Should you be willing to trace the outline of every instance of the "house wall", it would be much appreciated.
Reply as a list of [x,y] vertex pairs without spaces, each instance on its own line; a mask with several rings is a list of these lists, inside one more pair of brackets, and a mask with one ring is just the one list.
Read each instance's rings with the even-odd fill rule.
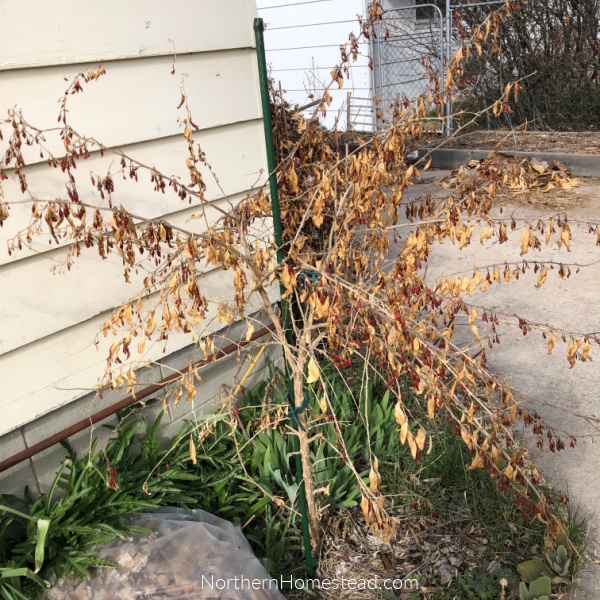
[[[57,101],[76,74],[102,64],[108,73],[69,99],[69,123],[76,131],[187,181],[187,145],[182,135],[184,113],[175,110],[181,98],[181,73],[197,130],[194,134],[219,178],[218,183],[206,172],[206,198],[215,208],[237,202],[265,176],[266,160],[252,19],[257,15],[255,0],[175,0],[167,5],[157,0],[106,0],[102,3],[29,0],[0,0],[0,114],[17,105],[29,123],[41,128],[55,127],[59,108]],[[134,275],[126,284],[121,261],[113,255],[103,262],[93,250],[84,250],[69,273],[60,273],[69,248],[49,242],[47,233],[36,238],[30,247],[9,256],[6,241],[28,225],[30,205],[14,205],[0,235],[0,461],[127,395],[125,391],[106,393],[100,401],[92,391],[104,371],[108,348],[114,339],[100,337],[98,348],[91,343],[103,322],[124,299],[136,297],[144,274]],[[148,176],[136,183],[116,179],[115,203],[145,217],[162,218],[199,232],[204,221],[190,219],[198,207],[173,195],[155,192]],[[17,492],[27,483],[36,491],[46,490],[63,450],[54,448],[0,475],[0,493]],[[154,366],[139,373],[138,380],[150,383],[203,356],[186,335],[171,334],[166,353],[157,344],[144,356]],[[221,383],[227,383],[245,367],[233,357],[208,367],[194,404],[183,403],[164,420],[169,428],[204,405],[204,410],[221,394]],[[61,170],[50,170],[35,152],[26,152],[29,191],[41,200],[66,196]],[[231,293],[231,273],[212,269],[203,275],[201,287],[209,299]],[[89,181],[89,173],[106,174],[115,157],[95,153],[77,168]],[[96,204],[103,202],[94,187],[79,185],[81,199]],[[2,184],[5,199],[20,199],[17,183],[12,178]],[[46,147],[60,155],[61,140],[49,134]],[[89,442],[89,431],[70,440],[83,451]],[[229,343],[245,334],[239,323],[227,334]],[[174,48],[177,53],[178,74],[171,75]],[[222,327],[217,321],[206,333]],[[258,377],[265,360],[253,372]]]
[[385,10],[390,10],[403,7],[415,5],[417,1],[409,0],[383,0],[382,5]]

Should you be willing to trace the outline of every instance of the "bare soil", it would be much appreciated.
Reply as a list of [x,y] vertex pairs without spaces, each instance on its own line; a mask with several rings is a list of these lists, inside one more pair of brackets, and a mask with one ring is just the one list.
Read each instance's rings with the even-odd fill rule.
[[479,131],[459,136],[445,144],[444,148],[461,149],[473,149],[511,151],[515,150],[526,152],[552,152],[590,154],[600,154],[600,132],[576,132],[556,133],[521,131],[513,132],[504,130],[496,131]]

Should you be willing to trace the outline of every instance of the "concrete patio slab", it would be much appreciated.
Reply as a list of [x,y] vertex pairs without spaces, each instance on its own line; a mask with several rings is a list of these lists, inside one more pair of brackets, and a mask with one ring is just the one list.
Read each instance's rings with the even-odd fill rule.
[[[541,454],[534,445],[529,450],[549,483],[568,492],[572,505],[590,517],[592,543],[597,544],[600,521],[600,447],[593,436],[598,432],[572,413],[600,417],[600,354],[597,347],[593,362],[578,363],[571,369],[565,355],[566,345],[558,341],[552,356],[548,356],[546,341],[539,332],[524,336],[515,326],[502,329],[499,344],[487,350],[488,362],[491,371],[508,380],[509,384],[534,398],[556,406],[553,407],[530,403],[549,424],[575,434],[579,441],[576,448],[553,454],[547,450]],[[590,265],[579,269],[572,267],[573,276],[568,280],[561,280],[556,270],[550,271],[546,282],[539,290],[535,286],[537,278],[532,269],[518,280],[491,286],[484,294],[473,293],[472,302],[508,313],[516,313],[531,320],[582,333],[600,331],[600,247],[596,246],[596,235],[589,235],[587,225],[575,225],[575,220],[600,222],[600,180],[582,180],[577,192],[579,200],[567,210],[573,235],[571,252],[557,249],[556,244],[542,245],[541,252],[531,251],[523,258],[560,261]],[[434,244],[425,279],[431,284],[441,276],[460,273],[472,275],[474,267],[520,260],[520,229],[514,232],[508,243],[500,244],[495,240],[489,240],[484,247],[479,242],[479,234],[474,231],[471,245],[460,250],[448,240],[442,245]],[[581,583],[572,598],[595,600],[600,599],[600,566],[587,563]],[[430,194],[436,196],[449,194],[433,182],[450,173],[446,171],[426,172],[427,179],[407,190],[408,198]],[[503,215],[512,214],[516,217],[551,217],[556,211],[544,206],[516,204],[504,204]],[[465,323],[460,332],[457,326],[457,339],[466,343],[473,340],[469,326]],[[390,255],[399,250],[401,239],[396,246],[392,245]]]

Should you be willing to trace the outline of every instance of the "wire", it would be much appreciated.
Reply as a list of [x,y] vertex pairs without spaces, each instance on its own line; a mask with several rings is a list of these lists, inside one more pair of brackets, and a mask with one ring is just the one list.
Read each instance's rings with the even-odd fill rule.
[[505,0],[495,0],[487,1],[483,2],[471,3],[467,0],[466,3],[464,0],[460,0],[457,4],[451,4],[450,7],[452,9],[459,9],[470,8],[480,6],[494,5],[499,4],[503,4]]
[[[301,71],[326,70],[330,71],[336,67],[327,67],[311,66],[304,68],[291,68],[273,69],[269,70],[273,72],[290,71]],[[350,68],[369,68],[369,64],[363,65],[346,65]]]
[[266,10],[283,8],[287,8],[295,6],[310,4],[325,2],[330,2],[334,0],[308,0],[296,3],[279,5],[267,7],[261,7],[257,10]]
[[[339,48],[345,44],[343,43],[339,44],[326,44],[316,45],[297,47],[285,48],[267,49],[267,53],[279,51],[288,51],[293,50],[308,49],[323,48],[332,47]],[[358,42],[359,45],[369,45],[369,42]]]
[[[313,92],[308,91],[305,89],[291,89],[283,87],[284,91],[289,92],[304,92],[308,94],[311,93],[315,93]],[[350,90],[346,88],[338,89],[334,88],[329,90],[330,93],[339,91],[346,92],[346,93]],[[354,87],[351,89],[358,90],[366,90],[370,91],[371,89],[372,88],[360,87]]]
[[332,25],[348,23],[357,23],[356,19],[350,19],[348,20],[334,21],[330,22],[312,23],[300,25],[293,25],[277,27],[272,28],[268,27],[265,29],[265,33],[276,30],[281,30],[285,29],[298,28],[318,26],[327,25]]

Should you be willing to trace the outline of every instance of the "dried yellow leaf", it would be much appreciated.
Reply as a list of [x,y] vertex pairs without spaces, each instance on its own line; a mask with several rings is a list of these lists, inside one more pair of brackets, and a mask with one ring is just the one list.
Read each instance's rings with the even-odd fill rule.
[[319,380],[319,370],[317,365],[311,356],[308,365],[308,370],[307,383],[310,384],[314,383]]
[[415,439],[416,444],[419,449],[419,450],[423,450],[424,446],[425,446],[426,436],[426,430],[421,426],[419,430]]
[[545,266],[541,271],[538,277],[537,281],[536,288],[540,288],[546,280],[547,276],[547,269]]
[[409,430],[408,421],[406,420],[401,427],[400,434],[400,438],[401,444],[404,444],[406,440]]
[[555,341],[557,340],[557,336],[552,331],[550,337],[550,338],[547,345],[548,345],[548,355],[551,355],[553,350]]
[[196,449],[192,435],[190,435],[189,446],[190,459],[195,466],[197,463],[197,458]]
[[405,413],[402,407],[402,403],[400,399],[395,408],[395,418],[398,424],[402,426],[407,420],[406,414]]

